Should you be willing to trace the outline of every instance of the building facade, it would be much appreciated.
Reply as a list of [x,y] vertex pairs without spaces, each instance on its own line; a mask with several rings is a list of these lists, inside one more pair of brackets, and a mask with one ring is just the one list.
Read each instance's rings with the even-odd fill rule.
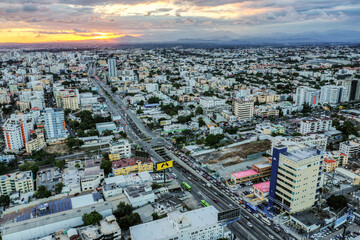
[[280,145],[273,149],[272,166],[270,182],[269,199],[269,205],[280,209],[289,213],[294,213],[302,211],[311,207],[319,200],[319,192],[322,185],[322,173],[323,157],[320,151],[309,147],[300,146],[296,149],[289,151],[287,147]]
[[4,175],[0,176],[0,191],[1,195],[9,195],[14,192],[19,192],[19,191],[23,193],[25,192],[34,191],[34,184],[32,171],[26,171],[24,172],[18,172]]
[[241,121],[249,121],[253,119],[254,111],[254,103],[253,99],[238,98],[233,100],[232,107],[233,112],[236,118]]
[[44,111],[45,126],[46,134],[47,139],[57,139],[66,138],[68,135],[66,128],[64,116],[64,112],[59,108],[46,108]]

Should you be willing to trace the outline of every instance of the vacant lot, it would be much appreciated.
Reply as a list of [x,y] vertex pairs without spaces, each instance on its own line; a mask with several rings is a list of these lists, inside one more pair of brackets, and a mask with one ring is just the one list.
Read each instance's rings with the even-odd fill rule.
[[271,142],[268,140],[261,140],[263,141],[258,141],[244,144],[217,152],[207,154],[199,156],[198,157],[200,161],[209,164],[214,164],[221,163],[224,167],[229,166],[237,164],[242,162],[246,160],[248,156],[257,153],[269,150],[271,146]]

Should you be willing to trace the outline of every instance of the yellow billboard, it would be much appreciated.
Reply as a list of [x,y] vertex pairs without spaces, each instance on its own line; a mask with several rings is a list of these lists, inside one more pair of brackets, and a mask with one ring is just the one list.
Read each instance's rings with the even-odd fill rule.
[[157,171],[162,170],[173,167],[173,160],[168,161],[162,162],[156,164],[156,167]]

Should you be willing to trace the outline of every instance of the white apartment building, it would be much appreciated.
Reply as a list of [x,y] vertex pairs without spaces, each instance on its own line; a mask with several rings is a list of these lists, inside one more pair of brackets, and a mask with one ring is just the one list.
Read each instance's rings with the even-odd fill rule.
[[326,117],[322,117],[322,118],[315,119],[313,118],[309,118],[303,119],[300,123],[300,125],[299,132],[304,135],[310,133],[322,132],[330,130],[330,129],[332,125],[332,121],[331,119]]
[[159,85],[156,83],[148,83],[150,84],[146,84],[146,91],[150,92],[150,93],[159,91]]
[[34,191],[34,184],[32,171],[26,171],[24,172],[18,172],[4,175],[0,176],[0,195],[9,195],[14,192],[25,192]]
[[343,153],[348,155],[349,157],[353,157],[360,152],[360,138],[356,138],[345,142],[341,142],[340,145],[339,151]]
[[332,85],[328,85],[326,86],[322,86],[321,89],[320,99],[320,103],[324,104],[325,103],[332,104],[336,104],[340,102],[344,88],[345,87]]
[[134,240],[141,240],[145,239],[150,240],[196,240],[198,239],[215,240],[222,237],[222,228],[218,222],[218,211],[212,206],[210,206],[183,213],[176,211],[169,213],[167,217],[154,221],[130,227],[131,239]]
[[120,154],[122,158],[129,158],[131,155],[131,145],[127,139],[122,139],[115,142],[111,142],[109,143],[110,151],[111,154]]
[[86,168],[82,173],[80,179],[81,191],[85,191],[92,190],[99,186],[100,183],[103,178],[104,180],[104,171],[102,168],[101,170],[99,166],[94,167]]
[[241,121],[249,121],[253,119],[254,113],[254,101],[252,98],[250,99],[243,98],[233,99],[232,108],[233,112],[236,118]]
[[152,187],[146,184],[139,184],[141,185],[137,185],[129,186],[124,189],[124,193],[125,195],[128,199],[133,208],[144,206],[150,202],[152,203],[155,201],[156,197],[152,190]]
[[3,128],[5,143],[6,151],[18,151],[25,147],[26,142],[29,140],[30,136],[30,131],[32,128],[32,124],[33,124],[31,119],[29,119],[27,115],[11,115],[11,117],[7,120],[3,126]]
[[199,103],[201,107],[206,109],[220,107],[220,106],[224,106],[226,104],[226,100],[224,99],[220,99],[216,97],[200,97],[199,99]]
[[317,105],[319,103],[320,99],[320,90],[304,86],[301,86],[296,89],[295,105],[300,106],[301,106],[305,103],[309,104],[311,106]]

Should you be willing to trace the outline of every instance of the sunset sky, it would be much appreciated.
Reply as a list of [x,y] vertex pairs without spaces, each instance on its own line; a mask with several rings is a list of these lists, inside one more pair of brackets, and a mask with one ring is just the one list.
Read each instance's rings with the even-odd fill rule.
[[265,34],[284,33],[321,32],[331,30],[360,30],[360,0],[253,0],[249,1],[223,0],[170,0],[166,1],[144,0],[8,0],[0,0],[0,43],[14,42],[23,43],[87,40],[102,40],[111,41],[117,38],[127,35],[153,41],[167,41],[185,38],[211,38],[224,37],[235,38],[247,36],[256,36]]

